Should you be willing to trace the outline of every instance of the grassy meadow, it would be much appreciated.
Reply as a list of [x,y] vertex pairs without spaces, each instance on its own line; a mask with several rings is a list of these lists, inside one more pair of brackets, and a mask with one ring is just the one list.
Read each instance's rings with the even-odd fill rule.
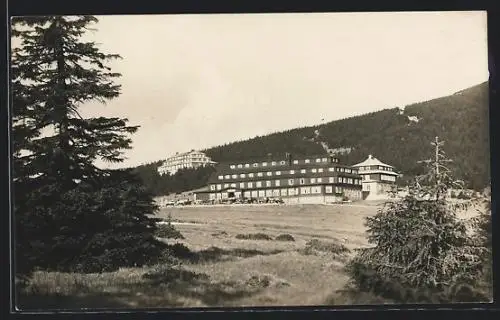
[[175,267],[160,265],[150,267],[121,269],[115,272],[96,274],[77,274],[37,272],[28,286],[19,297],[20,309],[49,308],[77,309],[82,308],[162,308],[207,307],[274,306],[342,304],[357,303],[338,296],[335,291],[343,288],[348,279],[342,269],[349,257],[354,254],[353,250],[367,245],[364,223],[365,218],[376,213],[377,203],[358,202],[352,204],[330,205],[177,207],[162,209],[158,217],[165,219],[170,215],[175,228],[181,232],[185,239],[167,239],[167,243],[181,243],[188,247],[191,255]]

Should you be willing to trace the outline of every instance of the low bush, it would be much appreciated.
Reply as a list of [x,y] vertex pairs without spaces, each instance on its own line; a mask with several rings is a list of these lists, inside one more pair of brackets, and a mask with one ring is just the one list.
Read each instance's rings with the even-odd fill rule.
[[155,236],[159,238],[170,239],[185,239],[183,235],[173,226],[172,222],[172,218],[170,214],[169,215],[167,219],[167,223],[165,224],[158,225],[156,229]]
[[156,231],[155,236],[159,238],[170,239],[185,239],[183,235],[176,229],[171,225],[165,224],[158,226]]
[[235,239],[250,240],[272,240],[274,239],[270,236],[266,234],[260,233],[257,233],[253,234],[240,234],[236,235]]
[[246,281],[246,285],[256,288],[266,288],[270,286],[271,282],[272,279],[269,276],[265,275],[253,275]]
[[282,235],[278,235],[275,239],[275,240],[280,241],[295,241],[294,237],[292,235],[288,234],[280,234]]
[[341,244],[334,243],[321,241],[317,239],[312,239],[306,243],[305,247],[302,251],[303,254],[308,255],[315,255],[325,253],[336,255],[340,255],[345,254],[351,252],[348,248]]
[[168,245],[168,250],[173,257],[180,259],[192,259],[194,255],[194,254],[188,247],[181,243],[176,243],[172,245]]
[[223,236],[227,236],[228,234],[228,233],[224,231],[220,231],[220,232],[213,233],[212,236],[216,237]]

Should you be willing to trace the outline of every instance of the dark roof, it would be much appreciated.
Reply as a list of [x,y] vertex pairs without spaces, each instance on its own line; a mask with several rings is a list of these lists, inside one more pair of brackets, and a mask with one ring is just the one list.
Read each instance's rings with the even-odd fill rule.
[[[251,158],[243,160],[223,161],[219,162],[220,165],[227,165],[228,167],[232,164],[236,164],[255,163],[259,163],[264,162],[288,160],[285,155],[278,155],[274,156],[272,155],[268,157]],[[314,159],[319,158],[328,158],[332,156],[326,152],[322,154],[308,155],[307,156],[290,154],[290,157],[294,160]],[[335,155],[334,158],[338,158]]]
[[[256,172],[260,172],[272,170],[277,170],[282,167],[284,170],[296,168],[297,166],[316,167],[326,167],[331,165],[332,163],[329,162],[325,163],[324,162],[318,163],[311,161],[311,163],[305,164],[306,163],[297,164],[293,164],[289,165],[288,160],[284,158],[274,159],[267,158],[267,159],[240,161],[220,163],[216,165],[216,170],[215,174],[227,174],[237,172],[245,173]],[[279,162],[284,161],[288,162],[284,165],[279,164],[275,166],[269,165],[265,167],[260,166],[256,167],[251,166],[255,163],[269,162],[268,163],[273,161]],[[297,158],[292,158],[292,160],[300,160],[322,158],[328,158],[328,155],[316,155],[312,156]],[[237,165],[240,164],[249,164],[251,167],[245,168],[246,167],[231,169],[230,166],[233,165]],[[351,166],[346,164],[338,163],[334,163],[334,165],[342,167],[351,168]]]

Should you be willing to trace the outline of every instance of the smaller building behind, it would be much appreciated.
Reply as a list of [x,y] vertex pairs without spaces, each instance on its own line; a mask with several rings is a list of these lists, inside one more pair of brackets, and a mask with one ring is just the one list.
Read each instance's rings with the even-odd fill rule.
[[158,173],[161,175],[169,174],[171,175],[175,174],[178,170],[182,169],[191,168],[198,168],[202,166],[213,165],[217,163],[213,161],[207,156],[203,152],[192,150],[189,152],[179,154],[179,152],[175,155],[166,159],[162,165],[158,169]]

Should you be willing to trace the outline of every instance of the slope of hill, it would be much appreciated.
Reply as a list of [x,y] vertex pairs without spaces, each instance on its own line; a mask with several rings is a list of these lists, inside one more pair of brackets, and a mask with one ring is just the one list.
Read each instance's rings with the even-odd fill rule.
[[[421,172],[422,168],[417,161],[429,158],[433,151],[430,143],[436,135],[445,141],[444,150],[454,162],[450,166],[457,178],[465,180],[470,188],[481,189],[490,182],[488,82],[460,91],[452,95],[410,105],[403,108],[394,108],[330,122],[319,126],[304,127],[209,148],[203,151],[216,162],[241,161],[262,158],[268,155],[283,156],[288,152],[297,155],[307,155],[324,153],[328,149],[338,150],[341,161],[350,164],[362,161],[370,154],[385,162],[394,166],[404,177],[401,182]],[[206,185],[211,169],[205,169],[199,172],[181,172],[171,177],[160,177],[155,170],[161,162],[156,162],[136,169],[149,188],[157,195],[194,189]]]
[[490,171],[489,160],[489,127],[488,82],[463,90],[452,95],[399,108],[388,109],[363,115],[335,121],[319,126],[300,128],[215,147],[204,150],[215,162],[246,160],[264,157],[270,153],[274,155],[283,155],[287,152],[303,155],[325,152],[325,148],[346,148],[347,152],[340,156],[341,160],[351,164],[364,160],[370,153],[383,161],[393,165],[406,176],[411,176],[420,172],[422,168],[416,161],[428,158],[432,151],[430,143],[436,135],[445,141],[445,151],[454,161],[452,167],[457,177],[466,180],[470,187],[481,188],[489,182]]

